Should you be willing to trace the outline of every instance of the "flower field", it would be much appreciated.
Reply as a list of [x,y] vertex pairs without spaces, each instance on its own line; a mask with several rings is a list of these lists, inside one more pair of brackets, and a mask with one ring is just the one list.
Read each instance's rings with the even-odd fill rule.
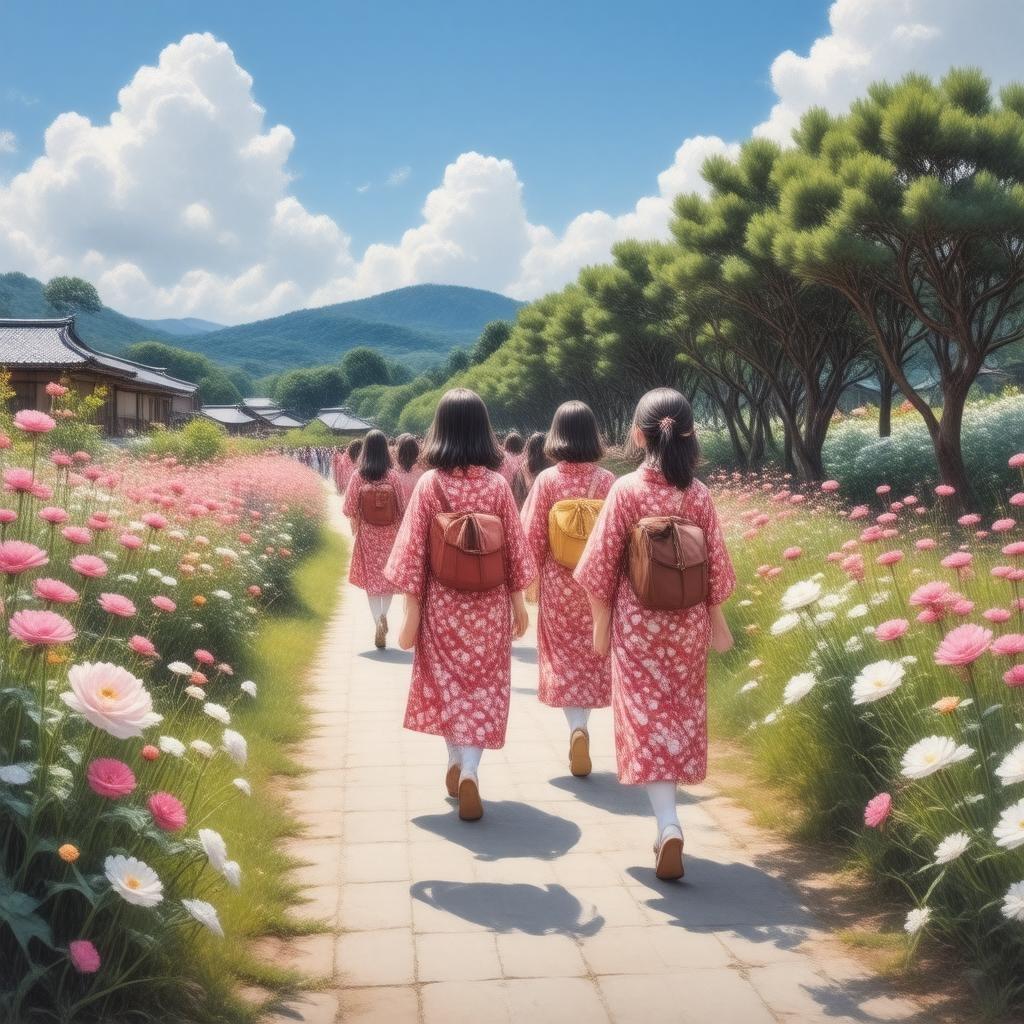
[[[1024,989],[1020,966],[1024,953],[1024,528],[1024,484],[1005,492],[998,512],[984,516],[959,509],[951,487],[906,494],[880,482],[871,503],[849,506],[838,481],[800,488],[785,480],[719,475],[714,484],[741,583],[729,613],[739,640],[729,679],[711,679],[711,701],[719,722],[749,745],[762,772],[778,784],[796,807],[800,835],[847,847],[872,873],[905,928],[908,956],[923,942],[949,945],[994,1006],[1019,1005]],[[1014,476],[1024,473],[1024,453],[1008,460]]]
[[139,458],[113,453],[109,461],[52,447],[63,391],[54,384],[52,413],[21,411],[0,436],[0,595],[4,625],[0,641],[0,1020],[169,1020],[197,986],[190,952],[223,936],[222,910],[248,883],[235,851],[217,828],[253,796],[247,769],[249,746],[241,724],[261,699],[261,681],[245,678],[255,634],[269,605],[289,602],[293,566],[315,543],[323,495],[319,478],[292,460],[271,455],[236,457],[185,467],[172,458]]

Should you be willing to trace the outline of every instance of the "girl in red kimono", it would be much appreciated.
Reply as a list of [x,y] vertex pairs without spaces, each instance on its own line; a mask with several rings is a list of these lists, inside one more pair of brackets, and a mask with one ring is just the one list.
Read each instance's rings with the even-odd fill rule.
[[515,477],[523,461],[525,444],[523,437],[516,431],[509,431],[504,440],[503,449],[500,449],[502,456],[501,462],[497,469],[510,485]]
[[[378,430],[372,430],[366,435],[355,471],[351,474],[344,498],[343,512],[350,519],[355,539],[350,564],[349,581],[366,592],[376,628],[374,644],[379,650],[385,647],[388,628],[387,616],[394,590],[383,572],[396,537],[406,503],[400,480],[393,468],[385,434]],[[393,518],[391,524],[377,524],[361,519],[361,496],[389,490],[393,495]]]
[[340,495],[345,496],[351,478],[359,459],[363,444],[363,440],[357,439],[350,442],[345,451],[335,455],[334,462],[334,476],[337,490]]
[[[611,652],[613,713],[619,780],[626,784],[645,785],[657,820],[656,873],[660,879],[683,877],[683,836],[676,809],[676,783],[695,784],[706,776],[706,679],[708,650],[727,651],[733,640],[720,606],[734,590],[735,577],[708,489],[693,476],[699,455],[691,406],[679,392],[664,387],[647,393],[637,405],[630,441],[645,454],[643,466],[614,483],[574,575],[589,595],[593,614],[595,651]],[[642,517],[672,515],[691,521],[704,531],[707,552],[708,588],[706,602],[680,611],[652,611],[640,605],[624,568],[630,532]]]
[[[411,685],[404,723],[407,729],[442,736],[448,746],[447,792],[458,799],[460,818],[474,821],[483,815],[477,774],[483,750],[504,747],[510,695],[511,640],[524,634],[529,622],[523,593],[536,574],[508,482],[496,471],[502,459],[483,401],[473,392],[459,388],[445,393],[439,404],[424,446],[423,461],[428,469],[416,486],[385,571],[394,589],[405,594],[405,616],[398,642],[403,649],[415,648]],[[431,523],[446,504],[453,511],[475,511],[500,517],[504,534],[505,582],[494,589],[475,592],[450,588],[431,575],[428,552]]]
[[588,724],[591,709],[609,706],[611,699],[611,659],[594,651],[592,618],[587,594],[573,579],[572,570],[557,562],[551,553],[549,541],[549,512],[558,501],[573,498],[605,499],[615,476],[597,464],[605,453],[593,411],[584,402],[570,401],[558,407],[546,438],[545,455],[557,464],[536,476],[521,515],[530,548],[540,569],[538,627],[539,680],[538,697],[543,704],[564,710],[569,729],[569,765],[573,776],[587,777],[591,770]]
[[402,485],[404,496],[408,503],[416,483],[423,474],[423,467],[419,464],[420,452],[420,445],[412,434],[406,433],[397,438],[396,453],[397,472]]

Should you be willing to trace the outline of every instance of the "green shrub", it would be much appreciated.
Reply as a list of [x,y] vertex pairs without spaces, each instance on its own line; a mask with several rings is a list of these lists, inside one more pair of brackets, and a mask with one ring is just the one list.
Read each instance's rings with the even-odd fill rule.
[[149,436],[149,444],[144,447],[147,452],[161,456],[173,456],[183,463],[193,464],[207,462],[221,457],[226,453],[228,446],[228,436],[224,429],[218,424],[210,420],[197,417],[179,430],[155,429]]

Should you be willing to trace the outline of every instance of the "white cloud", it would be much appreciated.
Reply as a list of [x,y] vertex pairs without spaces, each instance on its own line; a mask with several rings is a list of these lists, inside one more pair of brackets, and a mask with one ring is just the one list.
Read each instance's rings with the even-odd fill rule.
[[17,139],[15,133],[9,130],[0,130],[0,153],[12,154],[17,152]]
[[[198,315],[231,323],[425,281],[476,285],[528,299],[568,282],[583,265],[605,260],[613,243],[626,237],[665,238],[674,195],[703,188],[699,167],[709,154],[735,155],[738,145],[713,135],[685,139],[651,191],[623,213],[591,210],[575,216],[561,232],[529,220],[520,180],[512,161],[474,152],[462,153],[445,168],[441,183],[426,196],[419,221],[392,244],[374,243],[357,257],[344,230],[330,217],[309,212],[294,194],[288,164],[294,139],[287,126],[265,124],[265,113],[253,97],[252,80],[225,43],[207,34],[190,35],[164,49],[155,66],[142,67],[122,90],[108,123],[95,124],[73,111],[57,117],[46,132],[44,154],[7,184],[0,184],[0,269],[20,269],[44,278],[56,273],[80,273],[94,280],[107,304],[139,316]],[[787,50],[772,63],[771,80],[778,101],[755,133],[785,141],[803,110],[814,103],[841,110],[874,79],[898,77],[912,68],[940,76],[953,64],[977,63],[998,83],[1019,75],[1015,49],[1024,29],[1024,5],[1016,0],[838,0],[830,10],[830,30],[802,56]],[[382,183],[396,187],[409,179],[410,168],[398,167]],[[0,132],[0,149],[17,144],[12,134]]]

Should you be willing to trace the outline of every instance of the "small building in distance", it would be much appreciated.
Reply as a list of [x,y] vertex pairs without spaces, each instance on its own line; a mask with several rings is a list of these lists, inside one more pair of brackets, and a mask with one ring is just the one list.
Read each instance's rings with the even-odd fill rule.
[[353,415],[343,407],[322,408],[315,418],[329,428],[334,434],[362,435],[373,429],[373,425]]
[[203,405],[200,411],[200,415],[221,425],[230,435],[248,435],[257,433],[259,429],[259,421],[254,417],[241,410],[238,405]]
[[10,371],[16,410],[30,408],[46,410],[50,405],[45,389],[47,383],[65,377],[80,394],[87,395],[102,385],[108,392],[99,423],[106,436],[119,437],[142,432],[154,425],[175,426],[186,422],[198,409],[198,385],[173,378],[162,369],[92,349],[75,331],[74,316],[52,319],[0,319],[0,366]]
[[202,407],[199,414],[221,424],[230,434],[263,436],[303,427],[305,422],[290,412],[276,406],[271,399],[264,398],[248,398],[235,405],[211,405]]

